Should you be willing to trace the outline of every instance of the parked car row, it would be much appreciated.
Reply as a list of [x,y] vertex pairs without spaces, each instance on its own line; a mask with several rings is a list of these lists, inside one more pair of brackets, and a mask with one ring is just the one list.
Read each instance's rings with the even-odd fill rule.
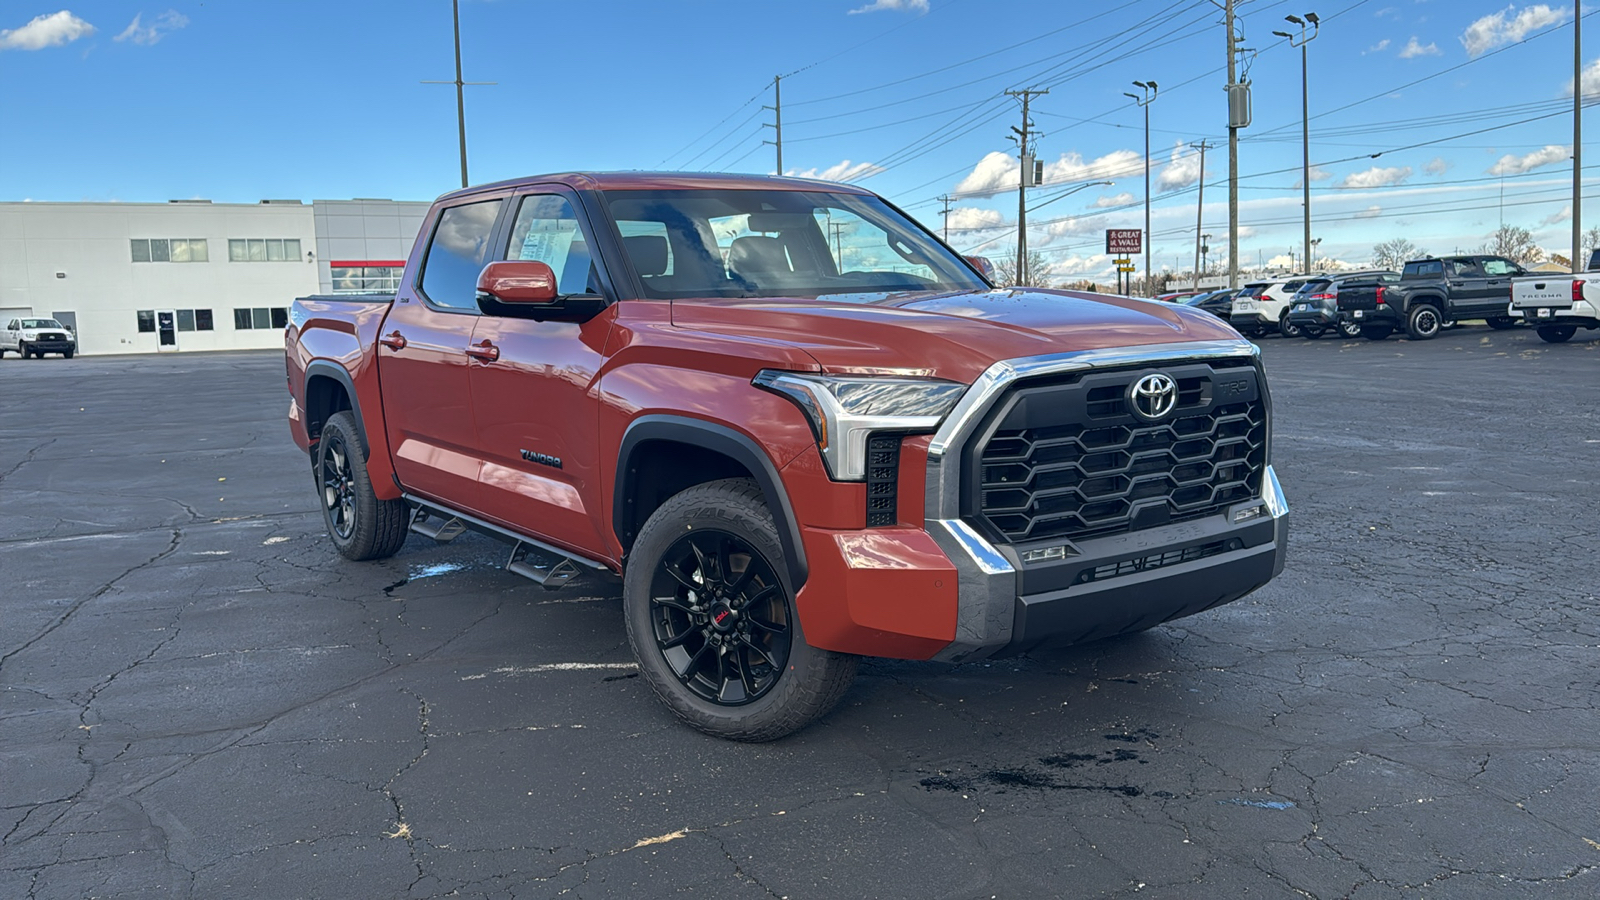
[[1244,336],[1260,337],[1275,332],[1283,336],[1317,339],[1331,333],[1380,341],[1401,330],[1413,340],[1427,340],[1461,320],[1483,319],[1494,330],[1514,328],[1525,322],[1535,327],[1543,341],[1558,343],[1570,339],[1578,329],[1600,329],[1600,251],[1590,261],[1590,274],[1571,276],[1561,273],[1533,276],[1514,261],[1488,253],[1418,259],[1406,263],[1401,272],[1373,270],[1290,277],[1250,283],[1241,288],[1201,293],[1176,300],[1222,317]]

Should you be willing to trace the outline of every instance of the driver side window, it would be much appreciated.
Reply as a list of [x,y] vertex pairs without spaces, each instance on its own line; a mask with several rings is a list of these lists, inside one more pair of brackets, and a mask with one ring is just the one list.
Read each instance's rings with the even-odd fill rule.
[[591,255],[572,206],[565,198],[558,195],[529,195],[522,199],[503,259],[545,262],[556,276],[558,293],[562,295],[599,293],[598,280],[594,275]]

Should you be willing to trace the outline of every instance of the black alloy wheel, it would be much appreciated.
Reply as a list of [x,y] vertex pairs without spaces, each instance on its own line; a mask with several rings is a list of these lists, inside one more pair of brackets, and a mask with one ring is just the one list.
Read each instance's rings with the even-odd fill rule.
[[1411,310],[1407,318],[1407,335],[1414,340],[1428,340],[1437,336],[1444,324],[1438,309],[1430,304],[1420,304]]
[[321,482],[324,510],[329,528],[338,538],[349,540],[354,533],[356,525],[356,504],[355,481],[350,464],[350,451],[341,434],[336,432],[325,437],[325,448],[322,452]]
[[792,635],[785,590],[769,560],[738,535],[715,529],[702,529],[681,536],[658,561],[650,588],[650,618],[656,647],[681,684],[700,699],[724,707],[743,706],[763,697],[776,685],[789,659]]

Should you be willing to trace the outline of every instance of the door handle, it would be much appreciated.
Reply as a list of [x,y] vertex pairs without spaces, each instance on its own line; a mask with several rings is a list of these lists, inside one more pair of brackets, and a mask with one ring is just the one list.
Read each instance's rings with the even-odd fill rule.
[[396,351],[404,349],[407,345],[407,340],[397,329],[388,335],[384,336],[379,339],[379,343]]
[[469,345],[465,352],[471,357],[486,363],[497,361],[500,354],[499,348],[488,339],[484,339],[475,345]]

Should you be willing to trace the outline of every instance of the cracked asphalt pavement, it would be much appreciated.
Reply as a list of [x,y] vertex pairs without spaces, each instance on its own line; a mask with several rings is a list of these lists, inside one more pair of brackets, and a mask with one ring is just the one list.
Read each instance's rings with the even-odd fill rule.
[[1428,343],[1262,340],[1276,402],[1275,461],[1292,506],[1291,551],[1285,574],[1251,598],[1132,638],[1013,659],[957,666],[870,660],[836,712],[788,740],[753,747],[710,739],[675,723],[632,669],[616,584],[588,577],[553,593],[502,571],[504,547],[474,535],[443,546],[414,535],[396,558],[362,565],[339,559],[324,536],[307,463],[288,439],[282,358],[274,353],[0,361],[0,898],[455,897],[977,898],[981,897],[1592,898],[1600,894],[1600,513],[1599,335],[1556,346],[1480,326],[1457,328]]

